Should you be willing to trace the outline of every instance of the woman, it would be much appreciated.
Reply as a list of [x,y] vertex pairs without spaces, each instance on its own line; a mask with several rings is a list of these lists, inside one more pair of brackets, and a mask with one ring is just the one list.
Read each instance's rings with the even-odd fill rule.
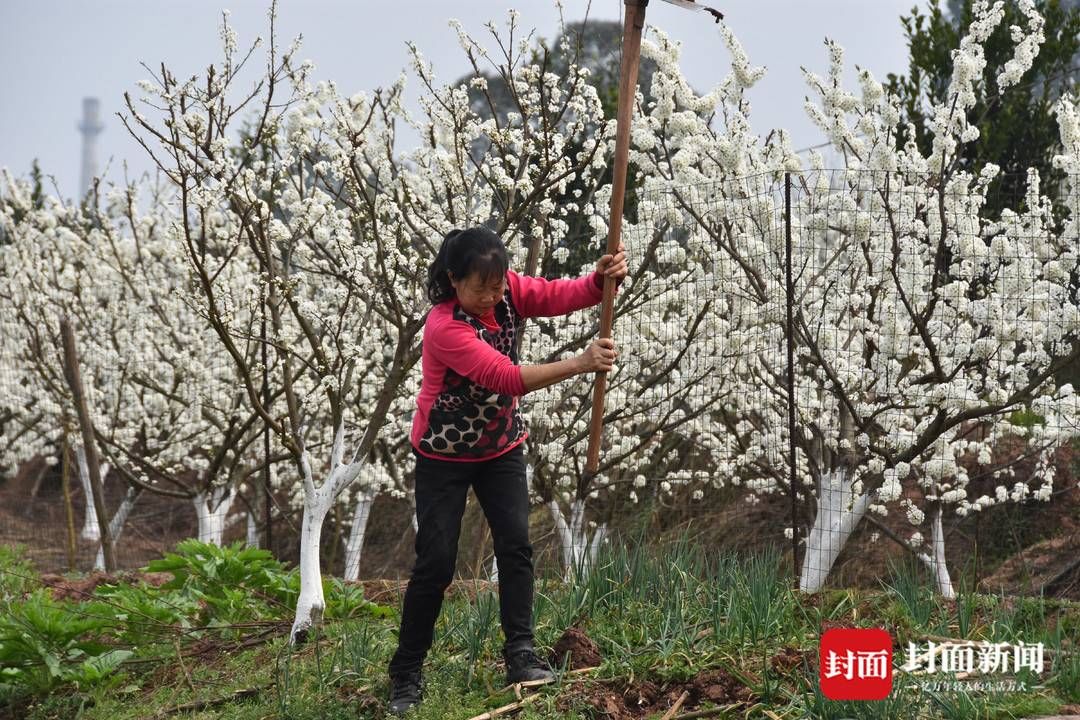
[[500,612],[508,683],[554,678],[550,668],[534,651],[532,625],[534,575],[528,531],[529,500],[522,443],[528,435],[518,408],[517,397],[575,375],[610,370],[616,354],[612,339],[597,339],[579,356],[541,365],[518,365],[515,339],[526,317],[563,315],[599,303],[605,276],[621,282],[628,271],[623,247],[598,261],[596,272],[574,280],[553,280],[522,276],[510,270],[504,242],[488,229],[477,227],[449,232],[428,272],[428,295],[433,305],[425,324],[422,351],[422,381],[410,438],[416,458],[415,493],[418,529],[415,547],[417,557],[404,597],[398,648],[390,662],[392,714],[401,714],[421,700],[421,667],[432,640],[445,589],[453,579],[460,526],[469,486],[473,488],[491,529],[499,575]]

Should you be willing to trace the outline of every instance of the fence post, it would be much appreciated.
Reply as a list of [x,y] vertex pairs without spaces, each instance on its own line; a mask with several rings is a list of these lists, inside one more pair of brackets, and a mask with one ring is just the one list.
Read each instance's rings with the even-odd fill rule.
[[66,419],[63,426],[62,453],[62,467],[61,471],[62,489],[64,500],[67,537],[65,545],[69,572],[75,572],[76,554],[76,540],[74,514],[70,489],[70,451],[68,435],[69,431]]
[[[272,492],[270,470],[271,455],[270,444],[269,424],[263,420],[263,440],[264,458],[263,481],[265,512],[264,546],[267,551],[273,553],[272,544]],[[261,305],[261,350],[262,372],[262,402],[269,413],[270,403],[270,395],[268,378],[266,324],[266,297],[263,293]]]
[[100,538],[106,572],[111,573],[117,570],[115,551],[110,528],[110,519],[106,512],[106,505],[94,433],[86,398],[81,382],[74,333],[67,317],[63,317],[60,322],[66,379],[72,394],[80,425],[93,496],[93,506],[98,518]]
[[787,375],[789,448],[789,490],[791,505],[790,509],[793,576],[797,588],[799,579],[798,544],[799,535],[797,525],[795,409],[794,380],[794,333],[793,304],[794,292],[792,272],[791,201],[791,174],[785,171],[784,180],[784,214],[783,218],[785,238],[786,314]]

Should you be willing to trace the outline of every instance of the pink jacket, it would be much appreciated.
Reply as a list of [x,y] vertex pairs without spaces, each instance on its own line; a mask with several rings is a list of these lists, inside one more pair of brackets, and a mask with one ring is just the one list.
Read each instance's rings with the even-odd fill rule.
[[523,320],[529,317],[561,315],[597,304],[602,298],[603,277],[595,272],[580,278],[549,280],[525,276],[508,271],[505,297],[485,316],[479,318],[465,312],[454,297],[433,307],[425,324],[422,347],[422,383],[412,424],[411,443],[420,454],[433,458],[461,461],[481,461],[500,455],[521,443],[528,435],[518,408],[517,397],[526,393],[514,345]]

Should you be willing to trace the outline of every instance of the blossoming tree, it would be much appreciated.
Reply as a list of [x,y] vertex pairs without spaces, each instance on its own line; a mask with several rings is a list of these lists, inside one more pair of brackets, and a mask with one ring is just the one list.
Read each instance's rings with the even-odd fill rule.
[[[179,200],[173,231],[191,266],[197,302],[215,336],[216,349],[231,358],[246,401],[285,449],[300,481],[296,486],[303,499],[300,559],[301,588],[291,638],[298,643],[320,619],[325,605],[319,555],[322,523],[335,501],[368,464],[385,421],[407,373],[418,358],[417,336],[423,321],[420,257],[430,250],[430,228],[407,210],[415,189],[393,159],[394,121],[401,116],[400,84],[370,95],[341,96],[331,83],[309,83],[310,63],[296,62],[297,42],[281,54],[272,35],[265,70],[252,92],[238,90],[242,70],[254,50],[240,55],[234,31],[224,22],[224,57],[200,79],[178,80],[167,68],[141,88],[156,110],[148,117],[130,97],[125,121],[175,187]],[[246,357],[243,347],[248,338],[236,312],[262,297],[268,314],[270,351],[275,361],[273,383],[283,397],[284,412],[272,413],[260,395],[260,368]],[[242,291],[218,281],[235,266],[254,269]],[[242,147],[235,152],[228,139],[246,112],[254,113]]]
[[[977,138],[965,114],[980,88],[982,44],[1002,12],[983,2],[956,59],[949,101],[933,109],[934,150],[896,146],[896,101],[864,70],[858,96],[843,89],[841,49],[831,44],[828,76],[807,75],[810,113],[846,161],[844,174],[828,175],[817,157],[805,173],[783,130],[760,139],[751,129],[747,92],[760,78],[729,28],[720,28],[732,70],[709,94],[696,94],[678,68],[678,45],[657,31],[642,52],[656,66],[632,126],[633,203],[623,234],[634,265],[617,297],[615,339],[623,351],[608,388],[606,441],[600,474],[584,473],[589,381],[582,377],[523,400],[530,424],[529,464],[533,491],[553,517],[567,571],[589,564],[606,535],[605,511],[619,494],[635,501],[644,492],[695,498],[730,483],[746,486],[750,499],[781,492],[811,506],[800,580],[803,590],[818,590],[857,523],[899,508],[916,527],[929,521],[929,548],[918,533],[893,538],[924,558],[945,595],[953,592],[944,556],[943,514],[1048,495],[1054,475],[1049,456],[1079,424],[1076,394],[1049,378],[1075,355],[1060,352],[1080,331],[1076,297],[1078,185],[1070,185],[1063,222],[1031,176],[1023,206],[990,218],[982,211],[997,168],[973,175],[955,166],[956,148]],[[349,509],[345,576],[355,579],[372,504],[380,493],[402,494],[410,456],[404,442],[419,382],[419,337],[426,311],[424,271],[440,238],[451,228],[486,223],[507,240],[514,265],[528,272],[588,272],[579,245],[601,246],[611,189],[605,175],[615,136],[586,68],[571,60],[556,74],[525,40],[503,40],[493,25],[497,55],[458,27],[459,39],[476,72],[465,84],[441,85],[416,47],[411,68],[421,87],[421,111],[413,117],[402,107],[404,77],[389,88],[345,98],[332,83],[313,83],[295,44],[282,53],[271,38],[266,67],[249,91],[240,88],[248,61],[226,21],[223,58],[202,76],[180,81],[166,66],[129,101],[125,120],[172,188],[146,216],[125,209],[122,194],[90,224],[63,207],[26,218],[25,188],[9,192],[20,212],[4,211],[4,236],[26,232],[18,262],[33,265],[35,246],[66,259],[36,291],[85,321],[92,387],[114,388],[100,407],[124,406],[122,416],[97,415],[98,439],[129,484],[159,491],[188,470],[196,474],[180,493],[219,511],[259,462],[288,461],[273,473],[303,513],[300,556],[301,591],[291,637],[298,642],[321,617],[324,606],[319,550],[324,519],[337,502]],[[1035,475],[973,500],[960,459],[968,452],[989,468],[999,439],[1022,433],[1040,458]],[[531,363],[583,349],[596,331],[595,315],[532,320],[521,351]],[[794,300],[794,399],[786,389],[784,243],[779,186],[785,172],[794,174],[792,265],[802,269]],[[1024,0],[1025,27],[1014,29],[1015,55],[997,77],[1001,91],[1020,81],[1041,39],[1041,22],[1031,2]],[[64,394],[36,393],[34,384],[4,415],[4,439],[27,413],[49,412],[62,425]],[[1063,151],[1056,161],[1068,174],[1080,171],[1080,130],[1073,105],[1059,107]],[[486,92],[485,63],[494,67],[511,102],[510,111],[478,113],[476,100]],[[792,399],[797,409],[795,487],[789,485],[787,411]],[[409,153],[395,150],[395,126],[411,123],[424,142]],[[269,426],[275,443],[271,458],[258,459],[252,428]],[[1044,419],[1029,429],[1007,422],[1007,413],[1027,405]],[[0,309],[30,339],[38,323]],[[4,289],[20,299],[26,280],[7,273]],[[109,303],[111,323],[89,311],[97,301]],[[45,383],[29,355],[19,372]],[[47,433],[22,450],[56,442]],[[267,342],[256,328],[265,311]],[[130,354],[143,368],[115,361]]]
[[[775,195],[749,193],[732,179],[742,175],[778,179],[780,171],[798,169],[783,143],[713,140],[690,112],[673,112],[654,177],[667,185],[674,204],[712,239],[708,250],[723,256],[716,281],[694,288],[699,295],[724,294],[752,302],[763,352],[740,358],[730,374],[752,380],[715,417],[731,429],[737,452],[726,460],[756,494],[787,492],[813,498],[812,521],[806,536],[800,583],[805,591],[819,590],[853,529],[870,510],[880,515],[897,505],[916,526],[930,519],[930,546],[924,550],[921,533],[896,538],[931,567],[942,594],[954,594],[945,559],[941,518],[947,507],[962,515],[1000,502],[1049,497],[1053,474],[1050,456],[1076,430],[1077,404],[1072,387],[1055,388],[1051,374],[1077,358],[1066,341],[1077,334],[1075,182],[1065,203],[1071,213],[1066,224],[1055,221],[1049,199],[1040,196],[1037,177],[1030,176],[1024,207],[991,219],[980,212],[998,168],[986,167],[978,177],[956,169],[957,147],[978,137],[965,116],[977,93],[985,39],[1001,15],[1001,6],[983,3],[957,57],[948,102],[934,109],[934,151],[925,157],[914,147],[895,148],[898,108],[868,71],[860,71],[860,96],[842,89],[842,50],[831,42],[829,77],[806,76],[817,101],[806,104],[811,117],[825,130],[848,167],[839,174],[824,173],[819,156],[809,171],[795,175],[793,267],[803,269],[795,297],[797,443],[799,486],[788,487],[785,374],[783,240]],[[967,452],[994,474],[994,442],[1009,434],[1024,434],[1039,459],[1033,476],[997,488],[993,497],[968,498],[968,474],[957,461]],[[1031,2],[1024,3],[1027,27],[1014,29],[1015,55],[996,77],[1001,92],[1020,80],[1041,40],[1041,21]],[[1059,108],[1064,152],[1057,161],[1062,168],[1075,169],[1074,109],[1066,102]],[[1029,429],[1008,422],[1007,413],[1028,405],[1044,419]],[[742,103],[719,106],[726,127],[739,127],[747,120]],[[641,129],[634,142],[647,149],[661,142]],[[757,72],[745,68],[734,77],[752,81]],[[714,194],[706,199],[696,192],[704,186]]]
[[[193,504],[202,541],[220,544],[229,507],[249,468],[255,416],[243,414],[228,364],[216,363],[206,351],[207,326],[185,299],[183,258],[175,253],[166,229],[170,218],[168,197],[152,197],[147,214],[137,211],[136,185],[107,192],[102,209],[51,203],[39,209],[25,208],[8,228],[12,242],[4,249],[5,266],[12,270],[2,288],[8,306],[6,371],[21,373],[22,406],[36,411],[24,414],[23,432],[47,436],[50,431],[70,434],[75,414],[54,345],[60,317],[77,318],[80,372],[89,388],[92,429],[106,460],[102,476],[112,467],[129,490],[112,521],[119,532],[135,498],[143,490]],[[81,444],[75,443],[77,466],[89,497],[88,465]],[[14,207],[22,195],[11,180],[7,196]],[[31,443],[18,443],[23,456]],[[90,503],[86,515],[97,522]]]

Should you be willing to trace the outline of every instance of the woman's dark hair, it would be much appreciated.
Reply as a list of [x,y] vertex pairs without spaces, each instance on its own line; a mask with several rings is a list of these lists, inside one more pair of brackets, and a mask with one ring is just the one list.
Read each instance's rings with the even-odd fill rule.
[[434,305],[455,297],[455,291],[450,282],[449,272],[456,279],[462,279],[476,272],[484,282],[504,276],[510,267],[505,245],[498,235],[484,227],[472,227],[464,230],[452,230],[446,235],[434,260],[428,268],[427,296]]

